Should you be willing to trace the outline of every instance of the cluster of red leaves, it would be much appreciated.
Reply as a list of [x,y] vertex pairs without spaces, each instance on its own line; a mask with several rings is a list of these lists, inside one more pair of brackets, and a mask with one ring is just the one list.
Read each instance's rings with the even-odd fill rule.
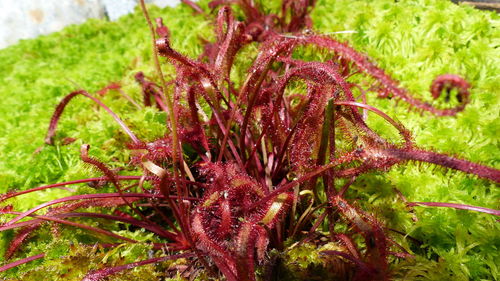
[[[117,267],[107,267],[87,275],[84,280],[98,280],[119,271],[150,263],[181,258],[195,259],[211,274],[223,274],[227,280],[255,280],[255,265],[271,267],[267,253],[269,249],[284,249],[284,240],[308,241],[328,217],[329,241],[342,245],[342,251],[324,251],[323,255],[334,256],[345,265],[339,276],[352,276],[354,280],[387,280],[389,275],[387,256],[408,257],[406,250],[390,239],[380,222],[345,199],[343,195],[359,175],[375,170],[383,171],[410,160],[430,163],[472,174],[499,183],[500,171],[479,164],[418,148],[406,128],[378,109],[360,101],[367,91],[376,89],[380,97],[393,97],[405,101],[411,106],[441,116],[454,115],[464,109],[469,100],[469,83],[455,75],[447,74],[437,77],[431,87],[431,95],[437,99],[443,90],[457,89],[458,106],[446,109],[438,108],[413,97],[365,56],[347,45],[327,36],[317,35],[309,31],[312,24],[308,14],[315,0],[283,0],[280,14],[267,14],[253,1],[235,1],[215,0],[208,6],[214,10],[220,6],[215,22],[216,41],[205,45],[205,50],[198,60],[188,58],[171,47],[168,29],[157,19],[156,34],[152,32],[159,83],[152,82],[141,73],[135,74],[136,81],[142,86],[143,104],[168,113],[167,134],[161,139],[148,143],[139,140],[120,118],[96,98],[83,90],[72,92],[58,105],[51,121],[46,140],[47,144],[53,144],[57,123],[65,107],[73,97],[80,95],[90,98],[111,114],[133,141],[128,147],[134,152],[131,164],[142,166],[144,176],[133,177],[119,176],[104,164],[87,155],[88,145],[82,146],[81,159],[104,173],[105,177],[56,184],[4,195],[2,201],[22,194],[64,185],[104,180],[114,185],[118,192],[71,196],[50,201],[25,212],[16,212],[10,207],[3,208],[0,212],[17,216],[0,227],[0,231],[19,228],[5,258],[13,256],[27,238],[46,221],[78,227],[132,243],[136,241],[97,227],[92,227],[65,219],[72,217],[90,217],[108,219],[144,228],[167,241],[153,246],[178,254]],[[238,53],[251,41],[259,44],[258,53],[242,85],[238,87],[231,80],[231,69]],[[365,123],[367,111],[378,114],[399,131],[402,141],[394,144],[376,133]],[[292,56],[301,45],[332,54],[325,62],[299,60]],[[500,215],[498,210],[450,203],[412,202],[412,206],[420,204],[465,209]],[[177,76],[167,82],[159,67],[156,52],[175,66]],[[367,75],[375,81],[368,90],[348,80],[354,74]],[[114,215],[73,211],[90,207],[115,207]],[[292,81],[303,81],[306,93],[288,93],[287,88]],[[229,5],[235,2],[247,16],[244,22],[237,21]],[[333,226],[341,221],[351,226],[352,233],[336,233]],[[0,272],[44,255],[26,258],[1,267]],[[353,236],[359,235],[365,240],[363,248],[354,241]],[[205,12],[191,1],[183,1],[199,13]],[[41,215],[34,213],[56,204],[60,205]],[[300,191],[312,192],[313,199],[305,200]],[[137,180],[138,184],[122,187],[124,180]],[[151,30],[155,30],[142,3],[143,9]],[[120,89],[113,84],[99,92]],[[338,189],[335,183],[344,178],[345,185]],[[149,181],[154,188],[144,188],[144,181]],[[399,253],[391,252],[389,244],[399,249]],[[270,268],[264,277],[269,278],[274,273]],[[338,140],[343,140],[343,145],[338,147]],[[28,216],[31,220],[19,221]]]

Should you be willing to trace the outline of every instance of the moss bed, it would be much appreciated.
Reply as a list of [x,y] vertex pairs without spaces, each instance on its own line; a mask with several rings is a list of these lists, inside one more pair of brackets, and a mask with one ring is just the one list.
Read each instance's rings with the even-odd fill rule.
[[[126,137],[110,117],[86,100],[80,99],[68,106],[61,120],[58,132],[59,139],[70,137],[78,139],[69,145],[44,146],[43,142],[50,117],[57,103],[69,92],[80,87],[92,93],[115,81],[123,85],[123,91],[136,100],[141,100],[140,87],[134,83],[133,75],[139,70],[154,77],[148,29],[139,11],[113,22],[92,19],[82,25],[68,27],[60,32],[32,40],[26,40],[0,51],[0,158],[0,194],[14,189],[21,190],[47,184],[100,175],[81,163],[78,149],[82,143],[92,144],[91,153],[114,168],[123,168],[122,174],[139,174],[126,164],[130,156],[120,140]],[[358,50],[367,54],[412,93],[430,101],[429,86],[436,75],[456,72],[472,84],[471,103],[455,117],[438,117],[409,110],[408,105],[370,95],[368,102],[400,121],[413,133],[416,143],[421,147],[458,156],[500,169],[499,137],[500,127],[500,55],[500,17],[496,13],[476,10],[466,5],[455,5],[448,1],[430,0],[388,1],[320,0],[313,12],[314,29],[321,34],[352,30],[356,33],[335,33],[336,38],[347,41]],[[393,259],[392,264],[394,279],[417,280],[498,280],[500,259],[500,225],[497,218],[489,215],[445,208],[415,208],[413,216],[393,194],[396,187],[410,201],[452,202],[498,209],[500,194],[498,186],[485,180],[429,165],[409,164],[392,168],[389,172],[365,175],[356,182],[349,197],[358,199],[358,204],[394,228],[401,229],[424,244],[410,249],[417,257],[409,260]],[[79,242],[93,242],[96,238],[83,231],[62,227],[56,235],[44,228],[26,243],[16,259],[45,252],[47,257],[1,273],[9,280],[80,280],[85,273],[104,264],[119,265],[161,254],[150,251],[146,244],[124,245],[110,251],[80,246]],[[213,39],[210,23],[205,18],[193,14],[191,8],[179,6],[174,8],[151,8],[152,17],[162,16],[171,33],[173,47],[194,58],[203,51],[199,38]],[[118,114],[141,139],[150,140],[163,135],[165,115],[149,109],[139,111],[117,92],[110,92],[101,99]],[[308,273],[317,272],[322,265],[316,253],[305,245],[285,254],[284,270],[291,280],[300,280]],[[178,261],[164,266],[150,265],[115,275],[112,280],[158,280],[168,267],[173,268]],[[27,209],[49,200],[73,193],[63,189],[52,189],[19,197],[13,202],[18,209]],[[156,242],[154,237],[140,230],[128,230],[121,226],[108,226],[122,235],[146,242]],[[4,253],[14,232],[1,232],[0,254]],[[369,120],[374,128],[384,131],[383,120]],[[74,187],[76,193],[94,192],[91,187]],[[411,221],[414,214],[418,221]]]

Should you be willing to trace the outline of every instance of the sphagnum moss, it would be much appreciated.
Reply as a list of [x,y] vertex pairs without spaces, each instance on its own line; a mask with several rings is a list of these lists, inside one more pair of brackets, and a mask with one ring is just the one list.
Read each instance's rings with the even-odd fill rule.
[[[362,1],[320,1],[313,16],[315,28],[324,33],[354,29],[357,33],[343,35],[359,50],[365,51],[414,93],[424,95],[433,77],[444,72],[462,73],[472,84],[472,103],[455,118],[432,119],[417,113],[402,114],[408,109],[404,105],[396,106],[394,102],[368,96],[369,102],[393,116],[397,116],[415,135],[417,144],[440,151],[455,153],[465,158],[498,167],[498,140],[494,133],[498,128],[498,91],[495,86],[498,81],[498,66],[494,39],[498,32],[498,18],[496,14],[477,11],[469,7],[458,7],[444,1],[410,1],[394,5],[392,1],[377,1],[373,3]],[[110,119],[101,114],[97,118],[94,110],[87,104],[69,106],[59,131],[79,140],[71,145],[54,148],[46,147],[38,154],[31,154],[42,142],[44,131],[54,104],[67,92],[75,87],[68,79],[91,91],[96,90],[112,81],[121,80],[131,96],[139,90],[132,84],[131,69],[150,71],[147,35],[142,27],[143,19],[136,14],[120,20],[117,24],[95,21],[40,39],[27,41],[0,52],[0,56],[6,61],[1,70],[7,81],[0,90],[5,100],[1,112],[12,112],[3,117],[0,129],[6,144],[0,148],[2,155],[6,155],[0,166],[6,189],[24,189],[42,184],[83,177],[88,171],[84,169],[72,169],[78,162],[77,147],[83,140],[103,149],[97,149],[92,153],[108,164],[112,158],[128,159],[123,150],[117,150],[113,139],[120,135]],[[425,242],[423,249],[412,249],[419,256],[414,263],[403,262],[396,266],[412,268],[407,275],[417,278],[438,280],[451,274],[458,279],[481,279],[499,276],[496,264],[498,260],[499,232],[493,217],[460,211],[433,209],[415,209],[420,220],[406,229],[411,235]],[[429,166],[406,165],[394,168],[388,174],[366,176],[354,185],[352,197],[367,198],[365,208],[386,217],[392,216],[395,225],[405,222],[387,211],[391,198],[388,194],[392,187],[398,188],[411,201],[449,201],[497,208],[498,189],[493,184],[473,179],[455,172],[429,171]],[[192,17],[189,9],[180,7],[173,11],[165,11],[160,14],[167,19],[172,35],[174,47],[190,55],[199,54],[197,39],[190,30],[195,29],[209,34],[207,24],[198,17]],[[137,112],[116,93],[107,95],[104,100],[134,128],[147,128],[147,131],[134,130],[147,140],[162,135],[161,123],[164,116],[153,111]],[[65,191],[57,190],[17,200],[16,207],[24,209],[63,195]],[[51,248],[55,259],[59,253],[47,245],[40,245],[34,240],[32,250],[33,254]],[[383,131],[383,124],[369,119],[370,124]],[[19,272],[35,267],[35,263],[20,268]],[[37,108],[31,108],[26,101],[39,104]],[[47,99],[48,92],[57,98]],[[122,233],[123,235],[140,236],[140,234]],[[446,21],[443,16],[442,11],[446,11]],[[167,17],[170,12],[176,17]]]

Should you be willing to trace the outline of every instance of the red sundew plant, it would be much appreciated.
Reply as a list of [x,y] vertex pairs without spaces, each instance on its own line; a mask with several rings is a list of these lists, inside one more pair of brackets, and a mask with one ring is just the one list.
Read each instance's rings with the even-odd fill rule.
[[[271,249],[283,250],[285,241],[290,240],[300,243],[313,240],[313,235],[322,224],[328,223],[327,241],[338,243],[338,249],[320,252],[326,258],[332,258],[342,264],[337,275],[355,280],[386,280],[390,278],[388,255],[405,258],[412,257],[404,248],[389,238],[382,223],[343,197],[358,176],[373,171],[385,171],[393,166],[411,161],[425,162],[456,170],[500,183],[500,170],[417,147],[407,129],[382,111],[363,102],[366,88],[348,79],[355,74],[371,77],[375,82],[369,87],[378,91],[380,97],[391,97],[402,100],[412,107],[440,116],[452,116],[463,110],[470,99],[469,84],[458,75],[444,74],[435,79],[429,91],[436,100],[442,92],[455,92],[458,105],[452,108],[439,108],[415,98],[362,54],[329,36],[313,34],[308,14],[315,4],[313,0],[283,1],[280,14],[266,14],[252,1],[236,1],[246,16],[244,23],[237,20],[228,4],[235,1],[211,1],[210,9],[219,9],[215,22],[216,41],[205,45],[205,51],[199,59],[192,59],[171,48],[168,30],[158,18],[154,28],[142,0],[141,5],[152,35],[155,66],[160,82],[151,81],[140,72],[134,76],[141,86],[144,106],[154,106],[168,114],[167,131],[164,137],[148,143],[141,141],[114,112],[95,97],[83,90],[74,91],[63,99],[54,111],[45,142],[53,146],[58,122],[65,108],[74,97],[82,95],[94,101],[112,116],[132,140],[128,145],[133,154],[130,164],[142,167],[143,176],[120,176],[97,159],[88,155],[89,145],[81,146],[81,159],[102,172],[105,176],[55,184],[2,195],[1,201],[35,191],[85,182],[108,182],[116,188],[116,192],[76,195],[52,200],[22,213],[8,205],[0,211],[15,217],[0,227],[0,231],[18,229],[5,256],[10,259],[35,230],[47,221],[73,226],[130,243],[138,242],[102,228],[75,222],[69,218],[88,217],[110,220],[145,229],[167,242],[154,244],[155,249],[166,249],[173,254],[88,273],[84,280],[100,280],[114,273],[142,265],[183,258],[198,262],[207,272],[215,277],[221,274],[228,280],[256,280],[257,267],[265,268],[262,279],[269,279],[274,272],[267,252]],[[230,74],[235,58],[244,46],[257,41],[258,53],[241,86],[237,88]],[[399,131],[401,142],[391,142],[372,130],[365,121],[367,111],[377,114]],[[500,211],[461,204],[432,202],[408,202],[409,207],[421,205],[462,209],[500,215]],[[331,54],[328,61],[307,61],[295,58],[294,51],[303,46]],[[175,78],[168,80],[162,72],[157,54],[168,59],[177,72]],[[0,266],[0,272],[45,256],[40,254]],[[287,87],[300,80],[306,87],[306,94],[288,93]],[[352,233],[335,232],[334,225],[343,222],[352,227]],[[113,214],[78,211],[91,208],[116,208]],[[199,13],[205,12],[192,1],[183,1]],[[132,180],[139,183],[128,188],[123,182]],[[112,84],[100,92],[119,88],[118,84]],[[354,240],[354,236],[362,237],[364,247]],[[164,212],[160,206],[168,205],[169,212]],[[146,188],[145,182],[151,183],[152,188]],[[39,211],[49,208],[42,216]]]

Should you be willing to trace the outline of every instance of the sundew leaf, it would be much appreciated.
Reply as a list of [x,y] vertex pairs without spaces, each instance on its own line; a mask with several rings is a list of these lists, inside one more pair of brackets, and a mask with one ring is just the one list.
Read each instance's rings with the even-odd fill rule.
[[[494,219],[484,214],[469,214],[470,209],[496,214],[498,189],[493,188],[500,180],[495,134],[486,130],[496,129],[498,94],[480,94],[485,91],[497,91],[492,73],[497,65],[485,63],[496,46],[487,23],[498,20],[498,16],[440,1],[376,2],[319,0],[319,15],[334,7],[333,13],[314,17],[315,27],[306,12],[316,1],[283,1],[282,14],[267,16],[269,4],[240,1],[235,22],[228,7],[220,9],[215,36],[199,7],[191,3],[196,15],[187,6],[164,10],[171,33],[157,27],[159,51],[172,65],[152,68],[145,32],[138,27],[120,29],[120,24],[144,23],[137,14],[125,17],[117,24],[91,20],[92,28],[72,27],[59,34],[79,40],[76,46],[70,40],[57,44],[56,34],[33,41],[34,49],[22,42],[15,51],[26,50],[37,58],[32,66],[29,53],[16,69],[8,67],[10,87],[30,95],[19,101],[9,94],[6,103],[14,111],[1,126],[8,144],[0,150],[9,153],[6,162],[8,188],[26,189],[38,185],[96,173],[74,164],[81,161],[72,151],[83,145],[80,157],[106,174],[106,180],[64,190],[49,189],[40,196],[30,192],[25,198],[47,202],[64,192],[82,194],[82,206],[112,207],[117,222],[135,222],[130,226],[103,224],[98,220],[68,222],[60,219],[82,213],[43,214],[19,199],[4,212],[20,215],[9,223],[34,216],[91,230],[90,234],[77,228],[71,235],[52,226],[53,239],[71,237],[79,243],[100,243],[96,247],[108,248],[99,257],[110,265],[93,260],[81,270],[92,270],[87,277],[97,279],[127,269],[168,259],[145,254],[140,246],[126,244],[116,245],[92,232],[143,240],[165,242],[149,244],[155,249],[162,247],[178,257],[192,257],[195,267],[186,269],[190,275],[214,263],[218,271],[207,273],[215,277],[222,273],[228,280],[252,280],[272,263],[265,258],[267,249],[284,249],[288,225],[301,218],[294,232],[305,241],[318,245],[326,241],[342,246],[327,250],[328,262],[320,265],[339,269],[340,276],[384,280],[394,273],[386,264],[408,253],[404,245],[429,259],[440,256],[438,275],[449,273],[455,278],[490,278],[491,261],[498,257],[494,247],[498,237]],[[88,97],[98,96],[106,106],[97,107],[85,101],[69,105],[61,122],[58,147],[41,147],[34,138],[41,129],[37,120],[47,119],[55,104],[75,87],[89,89]],[[137,200],[92,204],[95,188],[108,199],[114,184],[123,198],[141,192]],[[366,109],[376,113],[398,129],[405,142],[398,142],[380,135],[388,122],[373,122]],[[336,116],[330,134],[321,129],[327,100],[337,100],[327,113]],[[314,209],[293,196],[292,190],[315,190]],[[169,79],[155,85],[150,97],[132,84],[137,76],[129,71],[144,73],[143,89],[159,80]],[[65,70],[61,74],[39,79],[31,73],[46,75],[47,62],[38,63],[40,58],[56,60],[54,70]],[[36,251],[51,246],[43,243],[49,234],[41,232],[31,243]],[[122,183],[118,175],[144,173],[137,183]],[[464,209],[459,211],[424,208],[402,201]],[[103,111],[119,114],[125,133]],[[233,59],[234,53],[252,40],[252,47],[244,50],[245,57]],[[304,79],[303,88],[287,82],[289,77]],[[377,209],[386,206],[404,215],[392,215]],[[390,228],[403,236],[393,240],[385,230]],[[59,45],[73,56],[59,57]],[[332,26],[345,28],[339,32],[320,30]],[[48,256],[54,257],[61,253],[57,244]],[[88,158],[86,142],[96,148]],[[470,236],[455,230],[467,225]],[[35,109],[28,106],[30,101],[42,100]],[[16,154],[18,140],[28,140]],[[419,271],[425,277],[434,264]],[[450,72],[462,75],[472,84],[469,100],[469,82]],[[43,262],[39,261],[21,267],[28,269]],[[54,48],[38,55],[37,48]],[[441,11],[446,11],[452,18],[445,21]],[[27,125],[29,134],[15,129]],[[212,10],[225,1],[213,1]],[[111,74],[99,76],[100,67]],[[23,149],[37,150],[30,157]],[[151,110],[153,105],[169,114]],[[453,117],[435,118],[428,113]],[[143,279],[158,275],[153,270]],[[287,211],[293,200],[293,215]],[[469,173],[492,181],[478,180]],[[2,230],[18,226],[5,224]],[[339,38],[351,40],[352,47]],[[23,116],[37,121],[24,122]],[[231,81],[236,72],[243,75]],[[104,47],[112,43],[111,53]],[[144,268],[129,272],[133,276]],[[127,134],[136,142],[130,145]],[[391,252],[398,246],[402,253]],[[318,35],[319,30],[332,37]],[[51,95],[42,99],[42,91]],[[304,92],[316,99],[304,98]],[[175,272],[185,272],[181,265]],[[368,52],[374,60],[359,51]]]

